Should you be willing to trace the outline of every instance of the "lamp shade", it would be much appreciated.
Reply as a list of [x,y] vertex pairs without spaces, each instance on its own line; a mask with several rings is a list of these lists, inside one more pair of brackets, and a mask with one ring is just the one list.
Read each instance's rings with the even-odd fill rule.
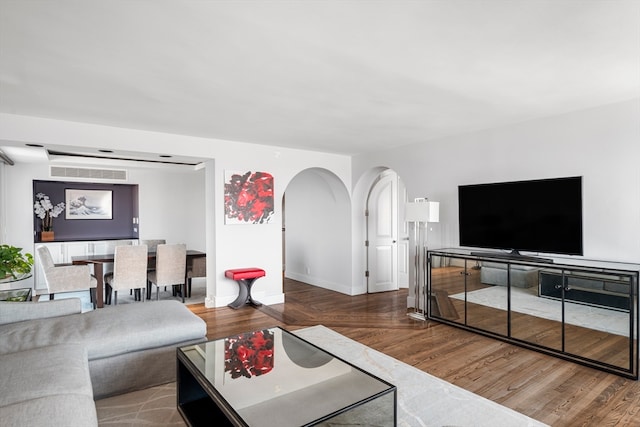
[[423,201],[424,202],[405,203],[405,222],[439,222],[439,202]]

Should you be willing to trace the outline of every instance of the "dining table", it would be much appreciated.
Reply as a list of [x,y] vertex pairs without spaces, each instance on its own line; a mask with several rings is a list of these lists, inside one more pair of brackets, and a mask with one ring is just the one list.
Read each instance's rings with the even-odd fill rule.
[[[96,292],[96,308],[104,308],[104,264],[114,263],[114,253],[109,254],[104,254],[80,256],[73,256],[71,259],[73,265],[93,265],[94,271],[94,275],[97,281]],[[187,275],[188,267],[194,258],[206,257],[206,253],[201,251],[188,249],[186,252],[186,258],[185,279],[182,292],[183,303],[186,292],[186,284],[188,279]],[[156,252],[148,252],[148,263],[155,266]]]

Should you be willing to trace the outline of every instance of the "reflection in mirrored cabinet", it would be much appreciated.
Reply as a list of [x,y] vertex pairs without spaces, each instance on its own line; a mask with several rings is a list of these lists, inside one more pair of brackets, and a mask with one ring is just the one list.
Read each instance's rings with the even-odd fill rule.
[[429,250],[428,302],[426,309],[428,318],[460,327],[633,379],[638,379],[638,291],[639,265],[566,258],[539,259],[534,258],[496,257],[490,252],[477,253],[460,249]]

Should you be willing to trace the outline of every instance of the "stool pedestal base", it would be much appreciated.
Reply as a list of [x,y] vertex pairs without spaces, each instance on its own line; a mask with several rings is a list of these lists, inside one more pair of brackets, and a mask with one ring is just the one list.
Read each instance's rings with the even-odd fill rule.
[[231,303],[227,305],[232,308],[237,309],[247,304],[257,307],[263,304],[253,299],[251,295],[251,288],[253,284],[257,278],[251,279],[245,279],[237,280],[239,287],[239,296]]

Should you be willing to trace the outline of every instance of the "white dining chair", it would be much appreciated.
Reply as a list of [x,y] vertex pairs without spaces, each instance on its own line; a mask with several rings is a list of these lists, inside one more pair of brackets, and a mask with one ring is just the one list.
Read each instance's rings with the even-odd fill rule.
[[106,302],[110,305],[112,293],[114,305],[117,305],[118,290],[135,290],[135,299],[143,299],[141,290],[146,288],[147,278],[147,273],[148,251],[146,245],[132,245],[130,246],[119,246],[115,247],[114,260],[114,269],[112,273],[108,273],[104,275],[104,281],[106,289]]
[[35,300],[37,301],[41,295],[47,293],[52,301],[56,293],[76,292],[80,291],[89,290],[91,301],[95,306],[95,291],[97,284],[96,278],[91,275],[90,265],[70,265],[56,266],[48,247],[41,245],[35,248],[39,258],[47,289],[46,292],[36,290]]
[[159,299],[159,291],[161,286],[181,286],[182,301],[184,302],[186,291],[186,285],[185,281],[186,273],[186,244],[161,244],[157,246],[156,255],[156,267],[154,271],[148,272],[147,297],[150,298],[152,285],[156,285],[156,299]]

